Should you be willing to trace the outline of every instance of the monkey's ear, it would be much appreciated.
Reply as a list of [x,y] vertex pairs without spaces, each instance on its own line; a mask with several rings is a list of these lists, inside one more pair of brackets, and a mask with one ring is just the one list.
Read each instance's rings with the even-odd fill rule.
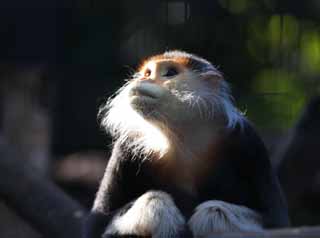
[[200,74],[201,79],[206,80],[221,80],[223,79],[223,75],[219,71],[213,70],[209,70],[201,73]]

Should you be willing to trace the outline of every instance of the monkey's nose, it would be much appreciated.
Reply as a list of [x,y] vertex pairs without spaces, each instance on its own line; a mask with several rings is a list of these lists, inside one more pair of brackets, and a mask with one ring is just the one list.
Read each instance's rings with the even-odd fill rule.
[[164,82],[160,79],[158,78],[142,78],[141,81],[150,83],[155,84],[162,85],[163,83]]
[[152,83],[152,80],[151,79],[146,77],[143,77],[139,79],[138,82],[139,83],[143,83],[148,82]]
[[142,77],[138,80],[144,82],[148,82],[153,83],[154,81],[155,80],[149,77]]

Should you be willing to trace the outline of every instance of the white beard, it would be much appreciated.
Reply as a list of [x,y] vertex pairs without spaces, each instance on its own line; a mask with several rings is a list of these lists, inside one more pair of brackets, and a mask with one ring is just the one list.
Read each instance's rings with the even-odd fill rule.
[[[130,92],[135,82],[129,81],[121,88],[116,92],[115,96],[110,98],[107,102],[105,106],[101,108],[100,113],[102,117],[101,125],[118,141],[132,152],[134,158],[141,158],[146,159],[151,157],[151,155],[157,155],[158,158],[162,158],[166,154],[172,149],[179,150],[178,147],[187,148],[191,148],[195,145],[184,145],[179,141],[175,137],[170,130],[170,125],[165,126],[168,129],[160,129],[158,125],[144,118],[141,114],[134,110],[130,102]],[[202,120],[209,122],[215,127],[215,119],[223,114],[226,119],[227,123],[224,127],[232,128],[238,123],[241,127],[244,118],[238,110],[234,106],[229,92],[229,88],[226,82],[221,82],[219,90],[214,91],[205,84],[192,85],[191,81],[187,85],[192,86],[193,90],[171,89],[171,93],[176,96],[179,100],[187,105],[190,109],[189,113],[197,113],[199,121],[193,121],[193,123],[202,123]],[[202,137],[194,140],[201,141]],[[207,132],[210,132],[210,128],[208,128]],[[205,145],[205,140],[201,142]],[[178,114],[183,112],[176,112]]]
[[170,144],[166,135],[157,127],[150,122],[144,119],[143,116],[133,109],[130,103],[129,94],[130,91],[133,86],[133,82],[129,82],[117,91],[115,98],[110,98],[104,107],[99,112],[107,110],[107,112],[102,118],[101,125],[108,130],[111,134],[116,139],[133,153],[134,158],[143,156],[145,158],[151,157],[149,155],[156,154],[162,158],[169,150]]

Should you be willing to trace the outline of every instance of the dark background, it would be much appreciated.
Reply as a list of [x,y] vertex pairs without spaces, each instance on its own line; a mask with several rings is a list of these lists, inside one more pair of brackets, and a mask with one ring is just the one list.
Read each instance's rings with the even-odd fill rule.
[[[200,55],[218,66],[232,86],[233,93],[237,105],[255,124],[267,145],[275,165],[281,165],[287,178],[282,178],[291,205],[291,190],[296,191],[296,187],[313,187],[309,189],[302,189],[296,199],[310,204],[315,215],[302,215],[301,210],[293,209],[295,225],[320,223],[316,203],[318,196],[320,157],[317,149],[320,138],[316,132],[319,128],[318,119],[312,115],[311,137],[304,139],[306,128],[299,131],[300,140],[294,147],[302,146],[301,153],[293,153],[299,164],[282,165],[283,161],[295,161],[286,155],[287,146],[291,144],[297,134],[295,128],[307,103],[320,94],[320,2],[316,0],[205,0],[201,1],[121,0],[114,1],[100,0],[28,0],[13,0],[0,2],[0,138],[12,145],[18,153],[22,154],[46,176],[53,177],[67,192],[87,206],[91,204],[101,174],[105,159],[109,151],[110,139],[100,128],[96,116],[100,105],[133,73],[135,68],[144,57],[171,49],[179,49]],[[65,167],[68,175],[75,166],[78,173],[82,169],[88,172],[75,178],[76,182],[64,179],[69,176],[61,173]],[[86,170],[94,162],[81,165],[81,161],[96,161],[95,170]],[[320,113],[320,106],[315,102],[315,114]],[[61,161],[78,161],[68,166]],[[295,171],[303,168],[302,174],[298,178]],[[312,167],[312,176],[303,177]],[[86,180],[91,176],[94,186]],[[311,194],[305,195],[306,190],[312,190]],[[97,179],[93,171],[98,171]],[[309,153],[306,159],[306,149]]]

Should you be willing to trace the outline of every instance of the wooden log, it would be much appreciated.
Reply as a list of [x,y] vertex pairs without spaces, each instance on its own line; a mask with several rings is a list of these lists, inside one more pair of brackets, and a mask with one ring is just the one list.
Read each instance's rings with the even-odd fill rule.
[[266,230],[262,232],[244,232],[224,233],[220,233],[208,235],[208,236],[204,238],[316,238],[320,237],[320,227],[300,227],[296,228],[288,228],[282,229]]

